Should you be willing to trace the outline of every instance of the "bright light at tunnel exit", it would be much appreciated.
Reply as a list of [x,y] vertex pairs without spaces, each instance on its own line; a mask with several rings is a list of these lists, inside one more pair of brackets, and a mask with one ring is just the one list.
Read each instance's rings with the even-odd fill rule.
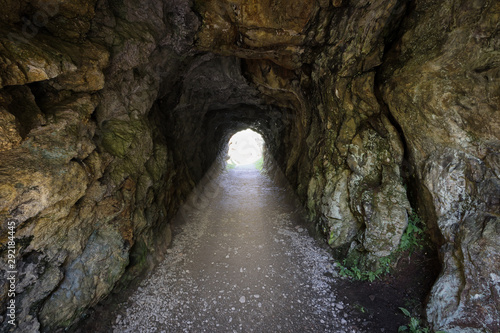
[[261,135],[249,129],[234,134],[231,138],[229,142],[229,148],[228,152],[229,160],[228,162],[231,164],[240,165],[247,165],[255,163],[263,157],[263,147],[264,141]]

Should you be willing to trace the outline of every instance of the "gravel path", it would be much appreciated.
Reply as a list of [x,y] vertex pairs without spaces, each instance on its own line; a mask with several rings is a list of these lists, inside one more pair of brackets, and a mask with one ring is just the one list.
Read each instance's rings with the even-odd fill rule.
[[256,169],[240,167],[222,173],[205,186],[195,201],[184,214],[190,218],[176,232],[172,246],[165,259],[126,302],[120,305],[113,327],[114,332],[352,332],[349,328],[349,320],[339,313],[346,305],[337,300],[332,285],[332,276],[336,276],[330,254],[320,247],[296,219],[293,211],[286,201],[286,191]]

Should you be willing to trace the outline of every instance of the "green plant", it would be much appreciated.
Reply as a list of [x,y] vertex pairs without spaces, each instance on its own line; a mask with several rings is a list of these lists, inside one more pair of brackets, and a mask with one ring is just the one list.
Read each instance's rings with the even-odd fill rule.
[[[417,249],[423,248],[423,243],[425,227],[423,222],[417,214],[414,212],[408,217],[408,225],[402,236],[398,250],[394,253],[386,257],[380,258],[378,268],[373,271],[360,270],[358,260],[349,260],[345,259],[341,265],[339,262],[340,272],[339,271],[340,276],[352,278],[356,280],[367,280],[372,282],[376,279],[380,279],[384,275],[390,273],[391,269],[391,263],[395,261],[401,252],[408,251],[412,254]],[[331,243],[333,238],[333,231],[328,242]],[[326,233],[326,228],[324,228],[324,232]]]
[[263,157],[262,157],[254,163],[255,168],[259,170],[260,171],[264,170],[263,169],[263,165],[264,161],[263,162]]
[[[421,324],[419,319],[415,317],[411,316],[410,312],[406,309],[401,307],[398,308],[410,319],[410,321],[408,325],[404,325],[399,327],[398,332],[422,333],[429,333],[430,329],[426,327],[421,327]],[[437,331],[434,333],[447,333],[444,331]]]
[[391,257],[385,257],[379,259],[380,266],[374,271],[365,271],[360,269],[357,264],[351,265],[350,268],[346,266],[346,259],[344,259],[343,263],[339,265],[340,270],[339,275],[343,277],[347,277],[352,278],[356,280],[366,281],[367,280],[372,282],[376,279],[380,279],[382,275],[384,275],[390,272],[390,267]]
[[364,308],[361,304],[357,303],[354,304],[354,308],[355,308],[362,313],[366,313],[368,312],[366,308]]
[[425,230],[425,226],[419,216],[414,212],[409,215],[408,221],[408,225],[403,235],[402,236],[399,248],[400,251],[407,251],[407,249],[411,253],[416,249],[420,249],[423,247],[422,242],[422,238]]

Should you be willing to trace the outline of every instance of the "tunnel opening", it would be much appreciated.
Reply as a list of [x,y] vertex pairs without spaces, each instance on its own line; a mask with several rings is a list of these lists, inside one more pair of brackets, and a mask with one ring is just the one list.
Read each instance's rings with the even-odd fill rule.
[[250,129],[246,129],[238,132],[236,134],[232,135],[228,143],[226,164],[228,168],[243,166],[254,166],[257,168],[261,169],[264,161],[264,140],[260,134]]

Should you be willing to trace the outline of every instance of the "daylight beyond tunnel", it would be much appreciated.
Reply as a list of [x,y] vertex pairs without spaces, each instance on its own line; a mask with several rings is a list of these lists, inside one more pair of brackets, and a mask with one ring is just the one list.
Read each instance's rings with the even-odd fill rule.
[[240,131],[233,135],[229,141],[227,154],[229,158],[228,163],[236,166],[253,164],[263,159],[264,142],[261,135],[251,130],[246,130]]
[[[402,240],[408,240],[408,231],[420,230],[430,238],[432,253],[439,253],[441,271],[420,311],[432,329],[454,332],[497,332],[500,328],[500,243],[499,217],[500,205],[500,83],[498,29],[499,1],[482,0],[409,1],[239,0],[144,0],[24,1],[4,0],[0,28],[0,269],[16,272],[15,294],[9,293],[12,282],[0,276],[0,331],[57,332],[79,322],[88,311],[112,293],[119,293],[162,260],[172,239],[172,219],[211,166],[224,164],[230,139],[236,132],[249,129],[259,133],[265,143],[265,158],[278,168],[306,211],[309,222],[340,261],[366,272],[376,272],[385,263],[401,255]],[[14,302],[15,329],[7,321],[10,301]]]

